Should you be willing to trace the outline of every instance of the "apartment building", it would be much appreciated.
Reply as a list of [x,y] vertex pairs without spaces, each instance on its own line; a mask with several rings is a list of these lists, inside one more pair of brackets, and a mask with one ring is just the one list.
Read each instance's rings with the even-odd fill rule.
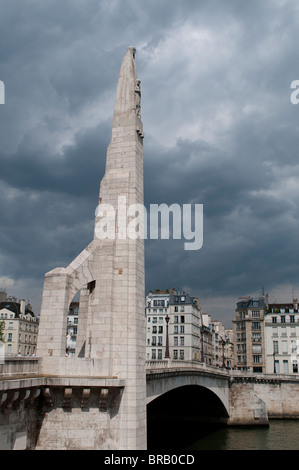
[[265,358],[265,353],[264,320],[266,309],[266,303],[265,296],[255,298],[247,297],[240,298],[235,311],[235,316],[233,319],[234,360],[235,367],[240,370],[246,370],[259,373],[265,373],[266,369]]
[[213,363],[216,367],[220,367],[233,368],[234,364],[234,353],[233,338],[233,334],[232,330],[225,329],[223,324],[219,321],[215,320],[211,320],[210,328],[212,332],[212,347]]
[[212,322],[211,317],[209,314],[202,312],[201,317],[202,321],[201,330],[201,361],[210,366],[214,364],[213,348],[214,340],[214,336],[212,326],[211,328]]
[[202,312],[199,303],[199,299],[176,289],[164,291],[149,292],[146,298],[146,360],[161,360],[169,357],[174,360],[199,361],[211,366],[233,368],[233,354],[232,331],[226,330],[220,321],[213,321],[210,315]]
[[39,321],[33,312],[30,304],[25,302],[25,300],[18,300],[14,297],[7,297],[6,292],[0,292],[0,319],[4,324],[4,337],[3,352],[4,356],[30,356],[35,355],[36,351]]
[[169,314],[170,318],[169,333],[170,351],[172,359],[201,361],[201,315],[199,303],[197,296],[196,298],[184,293],[174,292],[170,294],[169,303]]
[[198,299],[189,295],[184,292],[181,293],[174,289],[162,291],[151,292],[147,295],[146,300],[146,356],[147,360],[155,360],[169,358],[176,360],[201,360],[201,324],[200,309]]
[[[151,292],[147,295],[146,300],[146,360],[161,360],[165,358],[166,354],[166,339],[167,337],[166,332],[169,335],[169,323],[170,319],[169,314],[169,290],[165,291],[160,291],[155,293]],[[168,337],[168,346],[169,344],[169,336]]]
[[298,374],[299,348],[299,317],[298,300],[294,298],[292,303],[278,303],[268,304],[264,327],[265,335],[265,349],[266,373]]

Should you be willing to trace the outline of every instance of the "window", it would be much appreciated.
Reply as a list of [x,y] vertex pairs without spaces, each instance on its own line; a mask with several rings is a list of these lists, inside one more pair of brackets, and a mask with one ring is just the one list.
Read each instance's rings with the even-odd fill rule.
[[185,322],[185,316],[180,316],[180,322],[183,323]]
[[184,360],[184,350],[180,350],[180,360]]
[[164,307],[165,305],[165,301],[163,300],[154,300],[153,302],[153,306],[158,307],[158,306],[160,307]]
[[157,317],[153,317],[153,323],[155,323],[156,325],[157,321]]
[[281,323],[286,323],[286,316],[285,315],[281,315]]
[[287,341],[282,341],[282,354],[287,354],[288,352],[288,345]]
[[94,280],[90,282],[87,285],[87,289],[89,290],[89,294],[90,294],[94,291],[96,283],[96,281]]
[[161,346],[162,346],[162,336],[158,336],[158,345]]
[[277,317],[272,317],[272,323],[277,323]]
[[8,341],[11,342],[12,342],[12,333],[8,333]]
[[152,329],[152,333],[155,334],[157,333],[157,326],[153,326]]
[[180,333],[183,334],[185,333],[184,329],[184,325],[181,325],[180,328]]
[[159,326],[158,328],[158,332],[159,334],[163,334],[163,326]]
[[289,371],[288,360],[283,360],[283,373],[288,373]]
[[260,311],[259,310],[256,310],[252,311],[252,317],[255,318],[259,318],[260,316]]
[[180,345],[183,346],[184,346],[184,337],[180,337]]
[[291,341],[291,351],[292,355],[298,354],[297,353],[297,341]]
[[162,349],[158,349],[158,359],[160,359],[161,361],[162,357]]
[[178,325],[175,325],[174,328],[174,334],[178,334]]
[[152,345],[155,346],[156,346],[156,337],[152,337]]
[[178,359],[178,350],[173,350],[173,359]]
[[174,316],[174,323],[178,323],[178,316]]
[[255,353],[262,353],[262,349],[261,344],[254,344],[252,347],[252,352]]
[[9,322],[9,329],[13,329],[13,322]]
[[256,332],[253,332],[252,335],[252,339],[254,342],[261,341],[261,334]]
[[155,360],[156,358],[156,351],[154,348],[152,351],[152,360]]
[[252,329],[255,329],[260,330],[260,322],[252,322]]
[[274,354],[278,354],[279,353],[278,350],[278,341],[273,341],[273,352]]
[[293,373],[298,373],[298,363],[297,361],[293,361],[292,365],[293,371]]
[[174,312],[178,312],[178,306],[175,306],[174,308]]
[[261,362],[261,356],[257,355],[254,355],[253,358],[253,362],[256,364],[260,364]]
[[294,315],[290,315],[290,323],[295,323],[295,316]]
[[174,346],[178,346],[178,337],[174,337]]

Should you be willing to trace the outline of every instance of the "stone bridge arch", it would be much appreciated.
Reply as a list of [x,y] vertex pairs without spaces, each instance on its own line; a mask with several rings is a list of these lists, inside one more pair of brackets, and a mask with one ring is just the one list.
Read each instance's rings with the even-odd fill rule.
[[229,382],[230,384],[229,376],[223,375],[225,376],[208,373],[199,370],[186,370],[174,371],[168,370],[167,372],[149,371],[147,373],[147,405],[164,394],[181,387],[190,386],[197,386],[209,390],[219,400],[228,416],[229,416]]
[[229,420],[228,405],[228,388],[223,381],[219,381],[215,378],[201,375],[185,374],[180,375],[158,374],[161,376],[147,380],[147,423],[148,449],[152,450],[185,448],[207,432],[211,426],[225,426]]

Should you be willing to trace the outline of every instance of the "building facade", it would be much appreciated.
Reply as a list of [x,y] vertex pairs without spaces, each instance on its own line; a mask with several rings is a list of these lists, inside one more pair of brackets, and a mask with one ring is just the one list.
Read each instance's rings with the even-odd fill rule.
[[173,288],[169,291],[162,291],[150,292],[146,298],[146,356],[147,360],[161,360],[166,358],[170,358],[176,360],[201,360],[201,314],[198,299],[189,295],[184,293],[180,293]]
[[189,295],[184,293],[172,292],[169,299],[169,314],[170,318],[169,325],[169,345],[171,358],[177,360],[189,360],[201,361],[201,313],[198,298]]
[[220,321],[212,321],[210,315],[202,312],[200,307],[198,298],[172,288],[172,290],[151,292],[146,296],[146,360],[161,360],[169,358],[173,360],[198,361],[211,366],[233,368],[233,353],[232,332],[225,329]]
[[299,317],[298,300],[294,299],[292,303],[282,303],[268,304],[267,313],[265,316],[265,349],[266,373],[298,374],[299,348]]
[[266,309],[266,301],[264,296],[260,297],[254,298],[249,297],[243,298],[238,302],[233,321],[234,358],[234,364],[237,369],[260,373],[265,373],[266,369],[265,358],[265,352],[264,321]]
[[225,329],[221,321],[212,320],[210,326],[212,333],[212,349],[213,365],[217,367],[233,368],[234,364],[234,354],[233,339],[232,330]]
[[161,360],[165,358],[166,352],[166,331],[169,326],[169,319],[167,324],[166,318],[169,318],[169,291],[154,293],[150,292],[146,298],[146,360]]
[[71,302],[69,309],[67,320],[67,331],[66,354],[69,356],[75,356],[77,339],[78,328],[79,314],[79,302]]
[[31,356],[36,354],[36,349],[39,324],[38,319],[33,312],[30,303],[26,304],[25,300],[18,300],[13,297],[7,297],[6,292],[0,292],[0,321],[4,322],[4,342],[2,352],[5,356]]

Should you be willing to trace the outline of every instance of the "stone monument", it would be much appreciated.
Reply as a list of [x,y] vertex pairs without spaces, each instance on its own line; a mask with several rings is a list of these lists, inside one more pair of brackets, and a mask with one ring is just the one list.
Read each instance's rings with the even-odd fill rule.
[[[49,407],[41,412],[39,436],[36,449],[146,449],[146,387],[145,342],[144,242],[142,237],[128,237],[124,229],[133,216],[129,213],[124,221],[125,210],[120,215],[119,202],[126,208],[143,206],[143,128],[140,115],[141,94],[136,72],[135,48],[129,47],[123,59],[118,82],[113,121],[111,142],[108,147],[105,174],[101,182],[99,202],[95,220],[94,240],[65,268],[57,268],[45,274],[37,350],[37,355],[41,358],[40,373],[48,377],[49,387],[43,391]],[[80,302],[76,357],[66,357],[66,332],[68,308],[74,296],[80,289]],[[109,207],[114,209],[112,221]]]

